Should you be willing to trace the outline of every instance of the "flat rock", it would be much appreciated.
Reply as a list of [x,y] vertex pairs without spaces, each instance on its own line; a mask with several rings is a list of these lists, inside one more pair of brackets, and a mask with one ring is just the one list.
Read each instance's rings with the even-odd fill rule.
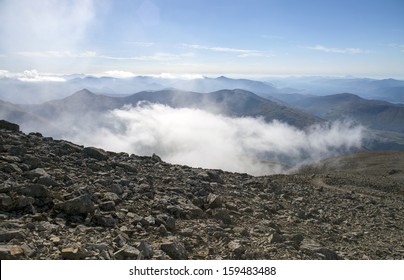
[[177,260],[186,259],[188,258],[186,250],[183,244],[177,240],[175,239],[168,239],[170,240],[163,241],[163,242],[160,247],[162,251],[163,251],[172,259]]
[[82,151],[82,152],[85,157],[87,157],[99,160],[107,160],[108,158],[108,156],[106,152],[102,149],[91,147],[85,147]]
[[64,211],[65,213],[73,215],[78,214],[86,214],[94,212],[95,208],[95,206],[93,202],[92,201],[91,195],[87,194],[76,197],[61,203],[55,205],[55,208]]

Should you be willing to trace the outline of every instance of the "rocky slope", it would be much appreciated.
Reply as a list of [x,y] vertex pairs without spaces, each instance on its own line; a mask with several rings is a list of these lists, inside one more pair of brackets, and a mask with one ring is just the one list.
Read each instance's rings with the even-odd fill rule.
[[[80,146],[63,140],[54,140],[37,133],[24,134],[20,132],[18,126],[2,121],[0,125],[0,259],[404,259],[404,208],[403,185],[399,183],[395,188],[374,188],[365,181],[350,181],[348,186],[343,183],[344,173],[327,173],[265,176],[261,177],[168,164],[155,155],[148,157],[108,152],[96,148]],[[389,181],[389,176],[395,176],[404,172],[401,168],[393,168],[394,172],[380,174],[379,179]],[[360,176],[367,178],[365,170]]]

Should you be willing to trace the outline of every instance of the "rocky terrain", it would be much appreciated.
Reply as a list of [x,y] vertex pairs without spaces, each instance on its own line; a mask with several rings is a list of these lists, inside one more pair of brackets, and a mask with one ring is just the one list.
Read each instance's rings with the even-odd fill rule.
[[[328,163],[304,168],[297,174],[254,177],[249,175],[194,168],[165,163],[156,155],[146,157],[105,151],[43,136],[38,133],[23,134],[16,125],[1,120],[0,125],[0,259],[404,259],[404,186],[402,182],[404,154],[392,153],[396,160],[383,159],[387,169],[376,168],[379,172],[367,171],[366,161],[374,168],[375,162],[360,156],[361,166],[355,165],[355,172],[337,172],[342,169]],[[338,161],[347,170],[354,170],[343,160]]]

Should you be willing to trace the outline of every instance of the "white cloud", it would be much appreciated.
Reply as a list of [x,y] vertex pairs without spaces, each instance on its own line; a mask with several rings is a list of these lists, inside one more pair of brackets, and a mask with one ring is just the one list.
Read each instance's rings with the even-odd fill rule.
[[331,48],[320,45],[314,45],[316,46],[306,47],[309,49],[319,51],[332,53],[351,54],[357,54],[363,53],[367,52],[363,50],[358,48]]
[[151,47],[155,45],[155,43],[151,42],[124,42],[127,44],[138,47]]
[[[150,105],[145,104],[135,107],[128,107],[112,111],[102,123],[84,124],[80,133],[70,137],[72,141],[86,145],[96,146],[119,152],[123,151],[141,155],[149,155],[156,153],[168,162],[187,165],[196,167],[217,168],[237,172],[245,172],[256,175],[270,174],[287,170],[269,161],[287,160],[292,168],[306,162],[316,161],[328,157],[336,155],[340,152],[360,147],[364,131],[362,127],[340,122],[321,126],[314,126],[304,131],[277,121],[267,123],[261,119],[247,118],[233,118],[212,114],[205,111],[185,108],[181,109],[174,109],[166,106],[154,104]],[[79,131],[70,125],[68,131]],[[64,125],[68,125],[65,121],[61,121]]]
[[200,79],[204,79],[204,76],[199,74],[180,74],[166,73],[162,73],[157,75],[152,75],[150,76],[159,78],[168,79],[178,79],[189,80]]
[[214,47],[195,44],[182,44],[183,48],[184,47],[195,49],[217,52],[235,54],[237,54],[237,57],[243,58],[252,57],[269,57],[274,56],[265,52],[251,49],[240,49],[236,48],[220,47]]
[[151,55],[131,56],[115,56],[101,55],[97,56],[97,57],[105,59],[116,60],[127,60],[146,61],[168,61],[177,60],[185,57],[189,57],[193,55],[192,53],[172,54],[174,53],[158,53]]
[[77,53],[69,51],[21,51],[19,52],[15,52],[15,54],[19,56],[32,57],[53,58],[89,58],[96,57],[97,53],[93,51],[86,51]]
[[9,71],[5,70],[1,70],[0,68],[0,77],[9,77],[10,74]]
[[28,82],[62,82],[66,81],[64,78],[53,75],[40,74],[36,69],[31,69],[33,70],[25,70],[23,73],[18,75],[18,79],[21,81]]
[[98,76],[104,76],[116,78],[132,78],[136,76],[137,75],[132,72],[119,70],[109,70],[111,71],[106,71],[100,74],[95,75]]

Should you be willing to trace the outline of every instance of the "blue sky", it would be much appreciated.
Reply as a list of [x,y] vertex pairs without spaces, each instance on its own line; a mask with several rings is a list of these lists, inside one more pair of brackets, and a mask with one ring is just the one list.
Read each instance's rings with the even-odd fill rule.
[[158,74],[162,73],[243,76],[304,75],[344,75],[404,78],[404,0],[339,0],[335,1],[303,0],[204,0],[60,0],[0,0],[0,73],[14,73],[36,68],[40,73],[95,73],[146,74]]

